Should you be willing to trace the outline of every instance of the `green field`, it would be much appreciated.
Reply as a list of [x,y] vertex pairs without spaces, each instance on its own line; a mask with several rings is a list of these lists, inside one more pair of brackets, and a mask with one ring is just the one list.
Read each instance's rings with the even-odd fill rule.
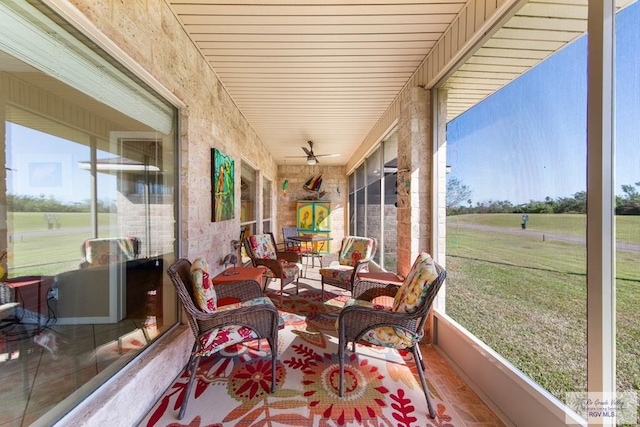
[[[446,313],[561,400],[568,391],[586,391],[586,244],[554,240],[543,240],[538,237],[454,227],[449,225],[459,222],[509,229],[520,229],[521,214],[480,214],[447,217],[447,280]],[[636,321],[640,310],[640,253],[618,250],[616,254],[617,324],[617,373],[619,390],[640,390],[640,324]],[[585,237],[585,215],[529,215],[528,230],[560,235]],[[640,245],[640,217],[617,217],[617,235],[620,242]]]
[[[57,221],[51,221],[53,228],[49,228],[44,213],[21,212],[8,214],[9,229],[8,234],[8,265],[9,277],[32,275],[52,275],[65,271],[78,268],[81,256],[80,247],[84,240],[91,237],[90,213],[57,213]],[[102,213],[98,215],[99,231],[100,236],[108,236],[111,224],[115,226],[117,214]]]
[[[527,230],[545,233],[581,237],[586,237],[586,215],[578,214],[528,214]],[[469,214],[447,217],[447,224],[464,223],[491,226],[510,229],[521,229],[522,214]],[[627,243],[640,245],[640,216],[616,216],[616,240],[621,243]]]

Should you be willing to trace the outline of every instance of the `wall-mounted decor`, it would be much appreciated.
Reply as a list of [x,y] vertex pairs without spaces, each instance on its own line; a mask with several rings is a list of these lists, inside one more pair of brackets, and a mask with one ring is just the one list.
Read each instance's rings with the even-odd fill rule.
[[212,221],[216,222],[228,220],[234,218],[235,204],[234,179],[234,161],[228,156],[224,154],[219,150],[215,148],[211,150],[211,161],[212,169],[211,173],[212,185]]
[[302,187],[311,194],[306,198],[310,200],[317,200],[323,198],[326,192],[320,190],[322,185],[322,174],[317,177],[311,177]]

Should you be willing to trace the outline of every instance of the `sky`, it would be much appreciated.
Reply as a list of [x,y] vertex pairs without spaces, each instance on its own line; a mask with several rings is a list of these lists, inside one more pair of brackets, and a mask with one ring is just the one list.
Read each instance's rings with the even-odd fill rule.
[[[586,83],[587,38],[583,36],[449,123],[447,127],[447,164],[451,166],[449,177],[455,177],[472,190],[471,199],[473,203],[491,200],[510,200],[514,205],[547,198],[570,197],[577,192],[586,190]],[[635,50],[640,44],[640,1],[618,13],[616,22],[616,194],[622,194],[621,185],[640,181],[640,56]]]
[[[66,203],[81,202],[91,199],[91,173],[78,167],[81,162],[87,162],[91,157],[87,140],[86,145],[80,144],[13,123],[7,122],[7,166],[10,170],[7,174],[7,190],[9,194],[51,197]],[[98,198],[108,203],[116,199],[117,183],[115,176],[102,173],[98,175]],[[97,155],[99,159],[111,157],[115,155],[98,150]]]

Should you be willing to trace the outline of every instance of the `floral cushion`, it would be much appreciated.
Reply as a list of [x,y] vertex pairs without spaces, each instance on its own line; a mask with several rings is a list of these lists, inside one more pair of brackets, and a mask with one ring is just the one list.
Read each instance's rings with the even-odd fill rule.
[[349,236],[344,238],[339,256],[339,263],[343,265],[355,267],[359,260],[371,257],[373,249],[373,239],[363,237]]
[[428,253],[423,252],[418,255],[410,271],[395,296],[392,310],[396,312],[402,312],[409,313],[414,311],[425,299],[430,284],[437,278],[438,274],[434,262]]
[[[302,265],[298,263],[294,263],[288,262],[284,260],[279,260],[283,271],[283,277],[281,278],[287,279],[296,276],[302,269]],[[273,271],[268,268],[265,273],[264,273],[266,277],[271,278],[279,278],[281,277],[276,277]]]
[[328,268],[320,269],[319,274],[324,277],[328,279],[332,279],[332,281],[338,281],[346,285],[350,285],[354,267],[352,266],[346,266],[337,266]]
[[217,298],[215,290],[211,282],[208,265],[207,261],[203,258],[197,258],[192,264],[190,272],[193,286],[193,293],[197,305],[203,312],[212,313],[216,311],[217,307]]
[[261,234],[259,235],[253,235],[249,237],[249,242],[252,250],[254,254],[255,258],[262,259],[277,259],[276,251],[272,240],[271,236],[267,234]]
[[[217,352],[228,346],[250,340],[259,338],[258,334],[252,329],[246,326],[238,325],[228,325],[210,331],[203,335],[199,338],[201,347],[199,352],[195,355],[200,356],[207,356]],[[220,307],[220,311],[231,310],[243,307],[248,307],[267,304],[273,306],[272,301],[267,297],[259,297],[244,302],[232,304]],[[279,314],[278,319],[278,329],[284,328],[284,320]]]
[[[383,326],[368,330],[359,339],[370,344],[379,346],[400,349],[409,348],[422,339],[422,335],[409,332],[401,328],[390,326]],[[362,300],[349,299],[344,307],[355,305],[385,311],[392,311],[391,307],[383,305],[375,304],[371,302]],[[338,321],[336,321],[336,328],[338,328]]]

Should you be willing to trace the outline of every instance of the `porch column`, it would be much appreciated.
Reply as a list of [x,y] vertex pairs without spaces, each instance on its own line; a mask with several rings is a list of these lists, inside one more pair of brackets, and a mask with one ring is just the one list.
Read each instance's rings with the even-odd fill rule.
[[413,87],[402,92],[400,100],[400,113],[398,119],[398,173],[397,184],[398,222],[397,226],[398,238],[398,272],[404,276],[408,273],[414,260],[420,251],[431,252],[431,224],[432,220],[431,205],[431,180],[432,132],[430,91],[419,87]]

